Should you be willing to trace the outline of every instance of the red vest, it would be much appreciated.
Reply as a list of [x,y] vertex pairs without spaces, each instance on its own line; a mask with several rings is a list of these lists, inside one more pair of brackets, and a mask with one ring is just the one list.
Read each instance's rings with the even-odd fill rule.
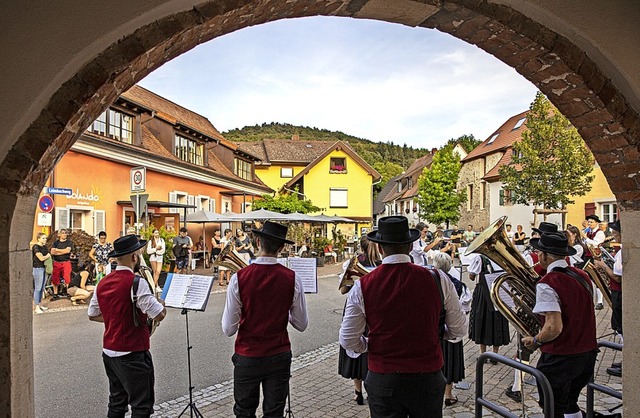
[[[115,351],[144,351],[149,350],[149,331],[147,326],[135,327],[133,320],[133,310],[131,296],[131,291],[134,275],[130,270],[115,270],[100,281],[96,290],[99,306],[104,320],[105,330],[103,338],[103,347]],[[146,323],[147,317],[137,309],[141,323]]]
[[369,329],[368,364],[370,370],[379,373],[430,373],[441,369],[443,365],[443,357],[438,336],[438,323],[442,305],[438,288],[432,276],[425,268],[409,263],[383,264],[360,279],[364,302],[366,319]]
[[[562,331],[558,337],[552,341],[546,343],[541,346],[541,351],[549,354],[570,355],[588,352],[597,348],[595,315],[592,296],[577,279],[558,272],[552,271],[544,276],[539,283],[545,283],[554,289],[558,295],[560,300],[561,314],[563,326]],[[584,271],[572,267],[568,268],[581,275],[589,286],[593,289],[590,278]],[[544,316],[541,317],[544,323]]]
[[235,343],[235,353],[250,357],[259,357],[270,356],[290,351],[290,343],[287,330],[290,308],[293,302],[295,286],[295,272],[279,264],[271,265],[252,264],[247,267],[238,271],[237,275],[240,298],[242,305],[241,315],[237,337]]

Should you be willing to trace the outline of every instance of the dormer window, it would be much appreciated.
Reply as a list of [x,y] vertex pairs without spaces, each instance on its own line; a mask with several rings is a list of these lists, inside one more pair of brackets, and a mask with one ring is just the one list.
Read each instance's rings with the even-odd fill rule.
[[99,116],[88,129],[90,132],[126,143],[133,144],[133,117],[113,109],[108,109]]
[[403,188],[402,185],[402,181],[398,181],[397,184],[397,192],[401,192]]
[[523,125],[526,120],[526,117],[523,117],[516,123],[513,129],[514,130],[519,128]]
[[329,172],[333,174],[346,174],[347,172],[346,162],[346,158],[342,157],[338,158],[339,157],[332,157],[330,160],[330,168]]
[[499,135],[499,133],[495,133],[489,140],[486,145],[492,144]]
[[204,165],[204,161],[203,157],[204,153],[204,146],[196,141],[176,134],[175,136],[174,155],[184,161],[201,166]]
[[252,180],[251,163],[241,159],[235,157],[234,162],[234,174],[243,179],[251,181]]

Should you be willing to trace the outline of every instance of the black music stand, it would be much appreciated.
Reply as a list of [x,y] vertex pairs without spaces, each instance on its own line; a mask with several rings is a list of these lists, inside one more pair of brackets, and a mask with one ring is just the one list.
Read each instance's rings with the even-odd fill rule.
[[291,409],[291,400],[290,381],[292,377],[290,374],[290,379],[288,383],[287,384],[287,391],[288,389],[287,398],[287,402],[285,412],[285,418],[294,418],[294,415]]
[[181,312],[182,315],[185,315],[186,327],[187,354],[188,364],[188,370],[189,392],[189,402],[178,416],[178,418],[181,417],[188,409],[190,412],[190,417],[205,418],[198,409],[193,399],[193,391],[194,387],[192,384],[191,361],[191,356],[190,354],[192,347],[190,344],[189,336],[189,332],[188,309],[183,308]]

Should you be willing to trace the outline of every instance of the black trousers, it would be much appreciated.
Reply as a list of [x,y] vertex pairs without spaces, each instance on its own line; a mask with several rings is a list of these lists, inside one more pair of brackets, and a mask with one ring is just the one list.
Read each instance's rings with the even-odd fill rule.
[[621,291],[611,291],[612,307],[611,323],[612,329],[622,335],[623,334],[622,325],[622,295]]
[[135,352],[119,357],[110,357],[103,353],[103,361],[109,382],[109,391],[108,418],[124,418],[128,410],[128,405],[131,405],[131,418],[138,418],[149,417],[153,412],[153,406],[155,401],[154,388],[154,369],[151,355],[149,351]]
[[[577,403],[580,393],[586,386],[593,375],[598,349],[592,351],[580,354],[570,356],[542,353],[538,362],[537,367],[545,376],[548,380],[551,386],[554,399],[554,418],[563,418],[565,414],[575,413],[581,411]],[[542,406],[544,401],[543,393],[538,382],[538,387],[540,398],[539,404]]]
[[289,382],[292,356],[291,351],[272,356],[264,357],[248,357],[234,354],[232,358],[234,366],[234,394],[235,402],[233,410],[236,417],[245,417],[252,418],[256,417],[256,410],[259,404],[260,396],[260,388],[262,384],[263,398],[263,418],[283,418]]
[[367,392],[371,418],[441,418],[445,386],[445,378],[440,370],[433,373],[396,373],[382,374],[369,371],[365,380],[365,387]]

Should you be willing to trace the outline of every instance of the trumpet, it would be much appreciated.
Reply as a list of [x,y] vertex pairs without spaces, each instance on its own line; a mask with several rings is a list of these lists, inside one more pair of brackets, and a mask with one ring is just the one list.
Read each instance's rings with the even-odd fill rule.
[[357,256],[354,255],[350,260],[348,265],[339,284],[338,289],[342,288],[344,286],[353,286],[356,279],[358,279],[368,273],[370,271],[364,266],[358,262]]
[[212,265],[213,266],[224,267],[228,269],[234,273],[243,268],[248,266],[244,259],[234,250],[232,244],[230,243],[223,248],[218,256]]

